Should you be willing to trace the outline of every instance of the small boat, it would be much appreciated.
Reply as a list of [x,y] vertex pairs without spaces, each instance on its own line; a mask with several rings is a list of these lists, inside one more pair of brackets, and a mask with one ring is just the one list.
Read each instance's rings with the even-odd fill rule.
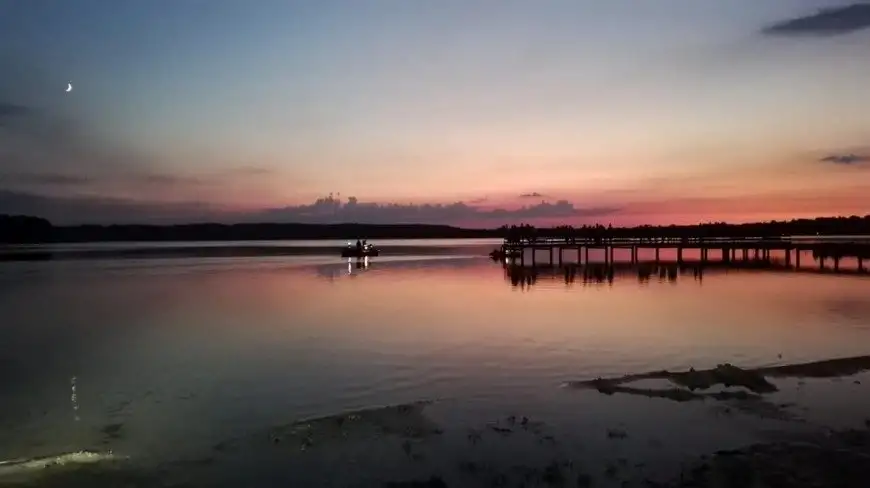
[[347,258],[354,258],[373,257],[378,256],[379,250],[373,246],[369,244],[367,244],[360,249],[355,246],[349,246],[343,249],[340,256]]

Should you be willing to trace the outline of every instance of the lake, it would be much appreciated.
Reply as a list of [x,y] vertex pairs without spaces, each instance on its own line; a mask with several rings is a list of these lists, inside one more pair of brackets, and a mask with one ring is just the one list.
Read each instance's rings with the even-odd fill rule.
[[[870,409],[869,376],[862,366],[849,371],[796,373],[780,366],[867,355],[870,348],[870,276],[769,269],[638,267],[519,270],[485,258],[492,241],[384,242],[403,252],[359,262],[326,255],[201,258],[112,258],[0,263],[0,460],[28,460],[85,450],[120,457],[103,467],[97,460],[73,471],[0,464],[0,481],[41,487],[85,477],[90,486],[374,486],[410,480],[444,481],[446,486],[546,486],[570,479],[568,486],[580,486],[585,478],[599,487],[671,479],[691,457],[761,442],[863,425]],[[676,396],[670,392],[681,380],[644,377],[624,390],[582,387],[588,380],[662,371],[707,370],[725,362],[745,369],[768,368],[775,391],[739,396],[702,396],[700,392],[731,391],[721,385]]]

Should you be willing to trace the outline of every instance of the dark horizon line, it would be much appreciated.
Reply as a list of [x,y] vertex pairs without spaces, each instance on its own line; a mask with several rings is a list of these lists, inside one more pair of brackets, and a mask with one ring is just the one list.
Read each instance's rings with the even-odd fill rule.
[[[509,226],[485,229],[464,228],[440,224],[376,224],[354,223],[328,224],[302,223],[241,223],[237,224],[199,223],[162,225],[156,224],[134,224],[55,226],[45,219],[31,216],[10,216],[0,214],[0,242],[9,243],[111,242],[196,241],[315,240],[473,238],[494,238],[505,237],[514,233]],[[605,234],[614,237],[754,237],[792,235],[870,235],[870,214],[863,216],[818,217],[813,219],[801,219],[733,224],[722,222],[714,222],[686,225],[640,225],[629,227],[607,227],[599,224],[575,227],[565,225],[534,228],[537,236],[596,236]],[[519,225],[520,233],[529,230],[529,226]]]
[[[57,225],[42,217],[30,215],[0,213],[0,221],[11,219],[41,220],[56,229],[98,228],[173,228],[196,227],[278,227],[282,226],[316,228],[345,227],[366,227],[387,228],[391,227],[414,228],[437,228],[467,231],[482,231],[487,232],[503,230],[513,226],[517,227],[531,225],[524,222],[513,224],[505,224],[495,227],[463,227],[449,224],[413,222],[380,223],[362,222],[330,222],[326,223],[304,222],[236,222],[228,223],[213,221],[195,221],[184,223],[110,223],[106,224],[88,223]],[[794,218],[787,220],[779,220],[744,222],[710,221],[687,224],[648,224],[613,226],[609,228],[616,230],[654,228],[679,228],[713,226],[749,226],[796,223],[803,222],[865,220],[870,219],[870,214],[854,215],[820,216],[808,218]],[[570,227],[574,229],[591,228],[602,225],[601,223],[576,225],[563,224],[548,226],[530,226],[537,229],[556,229]]]

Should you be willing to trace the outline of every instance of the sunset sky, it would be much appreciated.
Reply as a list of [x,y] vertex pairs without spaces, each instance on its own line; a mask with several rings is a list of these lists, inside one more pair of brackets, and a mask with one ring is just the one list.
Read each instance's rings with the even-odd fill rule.
[[[222,221],[411,222],[487,226],[521,222],[619,225],[763,220],[870,212],[870,5],[830,0],[759,1],[755,0],[314,0],[128,0],[0,0],[0,212],[42,215],[58,223]],[[333,192],[342,201],[314,203]]]

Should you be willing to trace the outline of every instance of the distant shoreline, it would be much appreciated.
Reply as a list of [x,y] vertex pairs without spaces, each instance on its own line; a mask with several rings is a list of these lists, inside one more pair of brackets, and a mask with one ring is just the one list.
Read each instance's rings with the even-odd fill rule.
[[[99,225],[57,226],[40,217],[0,215],[0,243],[11,244],[124,242],[235,241],[318,240],[349,240],[499,238],[506,237],[511,231],[505,226],[493,229],[470,229],[443,225],[421,224],[303,224],[299,223],[225,224],[208,223],[172,225]],[[715,223],[688,225],[613,227],[598,226],[541,228],[524,227],[521,232],[530,231],[541,237],[583,236],[638,237],[753,237],[776,236],[870,236],[870,215],[865,216],[837,217],[737,224]]]
[[[160,259],[183,258],[253,258],[314,256],[327,257],[338,257],[342,246],[308,246],[266,245],[253,243],[209,246],[187,246],[172,244],[161,246],[143,246],[92,248],[64,248],[54,249],[51,244],[8,246],[0,246],[0,262],[111,259]],[[470,255],[483,258],[487,256],[486,248],[471,246],[434,246],[394,245],[380,248],[391,256],[433,255],[438,256],[455,256],[462,255],[461,250],[466,249]]]

